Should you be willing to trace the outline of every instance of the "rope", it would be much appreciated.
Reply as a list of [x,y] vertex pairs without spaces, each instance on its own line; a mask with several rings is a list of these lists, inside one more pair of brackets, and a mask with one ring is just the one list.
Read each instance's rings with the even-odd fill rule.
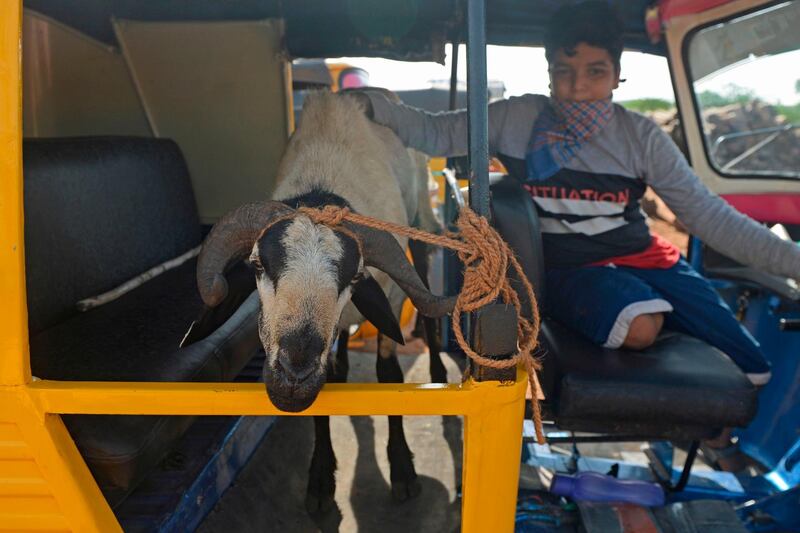
[[[463,289],[458,296],[452,315],[452,327],[458,343],[464,353],[479,365],[497,369],[513,368],[522,363],[527,373],[532,393],[532,417],[538,443],[545,444],[542,427],[541,410],[538,400],[538,383],[536,379],[536,371],[541,369],[540,362],[533,357],[533,350],[537,347],[540,319],[535,294],[511,248],[490,225],[487,220],[468,208],[461,209],[457,222],[458,234],[440,235],[354,213],[347,208],[326,205],[323,209],[301,207],[296,211],[309,217],[313,222],[326,225],[338,231],[347,230],[340,225],[345,221],[403,236],[456,251],[465,268]],[[464,338],[460,323],[461,313],[472,312],[499,299],[514,307],[517,314],[518,350],[512,357],[500,360],[484,357],[474,351]],[[528,320],[522,316],[519,297],[511,285],[508,275],[509,266],[514,269],[523,285],[528,297],[532,319]],[[355,237],[348,231],[348,236]]]

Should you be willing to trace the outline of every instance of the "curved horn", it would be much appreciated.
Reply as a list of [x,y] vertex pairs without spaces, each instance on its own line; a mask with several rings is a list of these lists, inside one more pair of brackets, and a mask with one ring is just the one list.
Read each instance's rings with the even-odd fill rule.
[[198,260],[197,273],[198,288],[203,302],[210,307],[214,307],[223,301],[229,289],[223,273],[230,264],[247,256],[250,252],[258,235],[275,217],[289,213],[293,210],[281,202],[266,201],[257,203],[245,204],[226,214],[215,224],[204,242]]
[[367,265],[375,267],[388,274],[409,297],[420,313],[428,317],[437,318],[448,314],[453,310],[457,296],[445,297],[432,294],[423,283],[416,271],[409,261],[395,238],[386,232],[345,222],[346,227],[361,237],[364,250],[364,260]]

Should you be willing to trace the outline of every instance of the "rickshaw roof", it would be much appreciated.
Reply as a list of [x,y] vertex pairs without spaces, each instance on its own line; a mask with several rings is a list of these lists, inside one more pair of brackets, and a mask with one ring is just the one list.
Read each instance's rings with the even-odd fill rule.
[[[286,43],[289,53],[294,57],[371,56],[413,61],[443,61],[444,44],[455,39],[463,41],[465,33],[465,4],[457,0],[218,0],[92,0],[24,0],[24,6],[39,12],[108,44],[116,44],[112,18],[153,21],[191,20],[195,21],[250,20],[279,17],[286,21]],[[489,44],[527,46],[541,45],[543,28],[554,9],[563,4],[563,0],[486,0],[487,40]],[[654,0],[608,0],[621,12],[626,28],[626,46],[631,49],[658,54],[664,54],[663,46],[649,43],[645,26],[645,11]],[[720,0],[702,0],[693,4],[721,3]],[[685,0],[672,0],[672,3],[685,3]]]

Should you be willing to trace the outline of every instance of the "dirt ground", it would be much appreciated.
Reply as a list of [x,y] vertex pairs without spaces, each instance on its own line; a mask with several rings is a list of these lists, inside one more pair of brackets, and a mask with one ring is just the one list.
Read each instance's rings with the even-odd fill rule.
[[[287,417],[279,419],[251,460],[197,531],[204,533],[245,533],[334,531],[351,532],[451,532],[459,529],[460,505],[456,492],[461,476],[461,444],[462,422],[458,417],[404,417],[405,434],[415,457],[415,466],[422,488],[421,496],[404,503],[395,503],[391,497],[387,455],[388,426],[386,417],[331,417],[332,440],[338,463],[336,501],[338,508],[319,523],[312,521],[304,507],[307,473],[313,446],[313,422],[308,417]],[[350,382],[375,382],[375,353],[350,351]],[[399,355],[407,382],[430,382],[427,352],[420,355]],[[454,360],[443,353],[449,382],[459,382],[462,373]]]

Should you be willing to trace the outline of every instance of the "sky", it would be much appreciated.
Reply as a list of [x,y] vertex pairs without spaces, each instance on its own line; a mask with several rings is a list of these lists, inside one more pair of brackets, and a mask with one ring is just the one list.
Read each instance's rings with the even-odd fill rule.
[[698,90],[711,90],[717,92],[724,91],[725,87],[734,84],[747,87],[767,101],[792,105],[800,103],[800,93],[795,86],[800,80],[800,49],[787,53],[743,62],[723,71],[707,80],[703,80],[698,86]]
[[[506,88],[506,97],[530,93],[548,94],[547,63],[542,48],[503,47],[489,45],[487,49],[487,67],[489,79],[504,81]],[[800,74],[793,59],[780,56],[771,60],[761,60],[721,75],[715,80],[705,80],[704,88],[723,91],[726,85],[735,82],[751,87],[768,101],[794,104],[800,100],[794,85]],[[340,58],[332,61],[341,61],[363,68],[369,72],[371,85],[400,90],[427,88],[432,80],[450,80],[450,48],[448,44],[445,65],[429,62],[404,62],[373,58]],[[621,59],[622,78],[627,80],[614,92],[614,100],[621,101],[642,98],[658,98],[675,101],[666,58],[642,53],[625,51]],[[462,44],[459,59],[458,78],[466,81],[465,48]],[[783,56],[799,54],[795,52]]]
[[[506,88],[506,97],[530,93],[548,94],[547,62],[542,48],[505,47],[489,45],[487,49],[487,70],[489,79],[504,81]],[[446,49],[446,65],[430,62],[405,62],[374,58],[339,58],[331,62],[345,62],[363,68],[369,72],[371,85],[400,90],[427,88],[432,80],[449,80],[451,65],[450,44]],[[651,96],[674,101],[666,58],[635,52],[625,52],[621,58],[622,77],[627,79],[615,93],[616,100],[625,100]],[[466,80],[466,50],[462,44],[460,51],[458,75],[460,80]]]

